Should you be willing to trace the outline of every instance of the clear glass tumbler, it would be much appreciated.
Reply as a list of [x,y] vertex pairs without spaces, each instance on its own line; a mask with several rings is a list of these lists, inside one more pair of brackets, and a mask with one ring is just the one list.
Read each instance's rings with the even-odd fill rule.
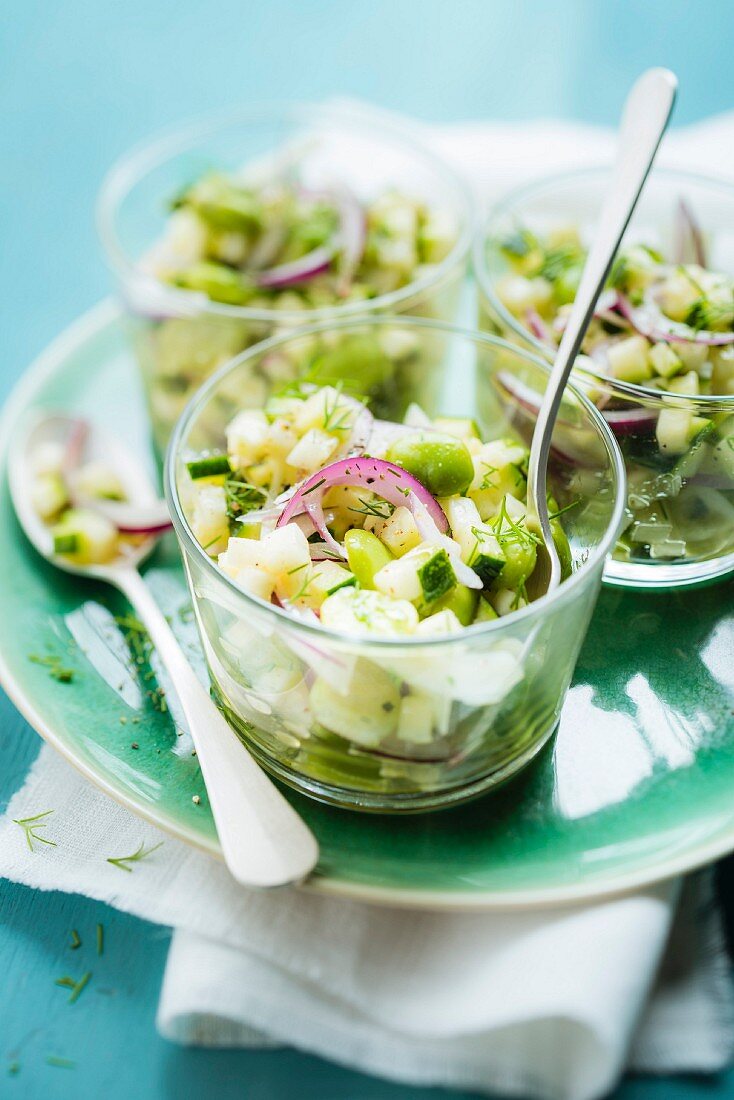
[[[174,424],[187,402],[211,373],[242,350],[274,334],[284,334],[311,322],[389,312],[452,320],[456,315],[473,230],[473,213],[470,195],[458,176],[399,127],[358,109],[295,104],[240,110],[189,122],[130,152],[113,167],[103,184],[98,205],[98,230],[124,306],[141,371],[157,450],[162,455]],[[317,187],[327,179],[345,188],[364,203],[392,189],[424,202],[441,215],[456,241],[442,262],[417,268],[415,279],[408,285],[377,297],[316,309],[291,299],[287,309],[225,305],[155,279],[144,271],[140,262],[162,236],[172,199],[207,170],[235,172],[251,165],[280,161],[287,157],[287,171],[305,185]],[[423,378],[416,378],[398,346],[387,349],[375,365],[371,394],[375,407],[388,416],[398,413],[395,398],[424,400]],[[323,349],[308,342],[289,344],[286,353],[306,372]],[[371,352],[358,341],[348,354],[368,356]]]
[[[624,502],[624,468],[614,437],[596,407],[570,388],[565,397],[554,445],[551,479],[559,503],[567,506],[560,519],[570,544],[574,572],[556,591],[507,616],[439,639],[364,640],[306,623],[241,591],[200,547],[189,526],[186,463],[193,455],[223,446],[225,425],[236,407],[262,402],[269,356],[282,354],[297,337],[271,340],[242,354],[211,377],[186,410],[172,437],[166,464],[166,489],[182,553],[215,696],[224,713],[261,763],[279,778],[318,799],[351,808],[377,811],[416,810],[456,803],[501,782],[529,762],[553,733],[600,585],[604,562],[619,532]],[[437,398],[427,411],[475,416],[484,437],[530,438],[532,409],[547,380],[548,368],[542,360],[499,339],[436,322],[398,318],[375,318],[308,330],[308,339],[354,335],[399,341],[413,349],[414,362],[431,362]],[[423,716],[425,735],[419,745],[396,737],[400,708],[407,705]]]
[[[576,384],[599,406],[617,438],[625,460],[628,488],[625,528],[605,571],[605,580],[622,585],[649,588],[687,586],[707,582],[734,571],[734,392],[730,389],[734,373],[734,351],[732,344],[712,354],[726,380],[723,393],[695,398],[613,379],[595,370],[589,358],[573,372]],[[609,179],[608,168],[572,172],[541,181],[508,195],[490,212],[483,234],[475,241],[474,262],[478,286],[480,327],[518,343],[547,358],[554,352],[505,307],[497,291],[498,282],[509,270],[498,243],[512,228],[525,227],[541,236],[558,227],[576,226],[583,241],[591,239]],[[714,270],[734,274],[734,187],[730,182],[656,168],[648,181],[624,240],[658,248],[662,255],[671,257],[683,199],[699,223],[708,252],[708,265]]]

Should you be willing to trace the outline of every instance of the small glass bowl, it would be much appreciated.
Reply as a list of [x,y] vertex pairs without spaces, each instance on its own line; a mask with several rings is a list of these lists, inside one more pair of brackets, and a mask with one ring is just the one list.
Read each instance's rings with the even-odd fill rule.
[[[475,416],[485,437],[527,438],[532,425],[521,404],[525,394],[537,399],[547,380],[548,366],[533,355],[496,338],[421,319],[376,318],[317,326],[291,338],[276,338],[245,352],[212,376],[187,408],[174,432],[166,461],[166,491],[182,553],[215,697],[227,717],[263,766],[290,785],[321,800],[349,808],[376,811],[409,811],[454,804],[509,778],[535,756],[554,731],[600,586],[604,561],[620,530],[625,492],[623,463],[615,440],[597,409],[570,388],[564,398],[550,478],[560,504],[572,502],[560,519],[569,540],[574,572],[555,592],[506,617],[440,638],[366,640],[311,625],[240,590],[199,546],[187,521],[189,479],[185,463],[194,455],[224,445],[224,427],[236,408],[261,403],[267,394],[269,357],[286,352],[292,340],[361,335],[411,346],[416,360],[428,359],[443,382],[444,394],[427,411]],[[405,701],[422,719],[416,741],[399,740],[395,730]]]
[[[123,302],[142,375],[157,451],[162,455],[175,421],[196,390],[215,369],[252,344],[312,322],[389,312],[448,319],[456,316],[473,231],[473,209],[468,190],[455,174],[396,125],[389,124],[360,109],[293,104],[238,110],[188,122],[131,151],[114,166],[103,183],[98,204],[98,229]],[[289,172],[296,169],[301,182],[318,186],[329,180],[350,189],[362,202],[393,188],[422,200],[445,215],[455,230],[455,243],[448,256],[405,287],[380,296],[317,309],[254,308],[221,304],[155,279],[141,269],[140,260],[163,233],[171,199],[209,168],[226,172],[287,156]],[[398,355],[387,378],[376,380],[373,400],[390,415],[392,393],[412,391],[413,400],[424,400],[420,379],[404,376]],[[294,343],[288,351],[298,358],[301,354]]]
[[[707,582],[734,571],[734,394],[688,397],[619,381],[590,369],[576,367],[573,376],[577,385],[601,408],[612,426],[625,459],[628,488],[626,527],[603,576],[611,583],[646,588],[687,586]],[[535,183],[504,198],[489,214],[483,234],[475,242],[474,263],[480,298],[480,327],[518,342],[549,359],[554,353],[506,309],[497,293],[497,282],[508,268],[495,242],[512,227],[525,226],[542,235],[559,226],[576,225],[583,239],[591,239],[609,179],[609,169],[598,168],[560,175]],[[698,220],[709,247],[711,268],[734,273],[734,187],[727,182],[686,173],[655,169],[650,176],[625,238],[650,245],[670,256],[678,206],[683,197]],[[673,421],[696,417],[709,428],[688,444],[682,443],[675,454],[658,443],[660,413],[674,409]]]

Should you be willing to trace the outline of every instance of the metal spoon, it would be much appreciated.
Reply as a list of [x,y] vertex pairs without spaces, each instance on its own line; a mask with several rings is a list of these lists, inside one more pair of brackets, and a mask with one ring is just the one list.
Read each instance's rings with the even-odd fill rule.
[[[306,825],[261,769],[226,722],[199,681],[138,569],[154,548],[157,537],[149,537],[137,547],[104,565],[79,565],[55,553],[49,528],[37,514],[31,500],[32,464],[41,444],[53,441],[66,446],[73,432],[78,432],[80,422],[62,414],[44,414],[22,430],[10,452],[9,477],[11,495],[18,518],[29,540],[43,557],[67,573],[109,582],[124,594],[148,630],[154,646],[173,683],[192,737],[209,797],[226,864],[236,881],[250,887],[274,887],[302,881],[317,863],[318,843]],[[101,459],[121,479],[128,501],[153,513],[158,500],[146,474],[126,448],[105,432],[103,437],[90,429],[84,447],[85,459]]]
[[614,257],[638,200],[671,114],[677,88],[677,77],[667,69],[655,68],[647,71],[635,82],[626,100],[621,123],[618,150],[611,182],[602,209],[595,238],[586,260],[576,297],[558,349],[533,432],[528,473],[528,492],[537,512],[549,560],[550,574],[547,591],[555,589],[561,581],[561,563],[553,540],[547,502],[547,468],[553,430],[569,375],[592,317],[597,300],[604,286]]

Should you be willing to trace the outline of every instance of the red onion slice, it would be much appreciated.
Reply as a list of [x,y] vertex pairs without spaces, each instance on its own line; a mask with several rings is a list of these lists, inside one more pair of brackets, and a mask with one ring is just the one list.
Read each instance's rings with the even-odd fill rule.
[[304,256],[259,273],[256,278],[259,286],[266,288],[278,289],[299,284],[327,271],[330,266],[334,253],[334,246],[320,246]]
[[530,308],[525,311],[525,318],[527,326],[532,334],[538,339],[544,342],[553,344],[554,341],[550,330],[539,314],[535,309]]
[[641,307],[634,307],[626,296],[620,293],[617,296],[617,308],[637,332],[652,342],[689,343],[710,346],[720,346],[734,343],[734,332],[695,331],[686,325],[668,319],[656,304],[647,299]]
[[95,511],[109,519],[122,534],[153,536],[159,535],[173,526],[165,501],[160,500],[150,504],[135,504],[123,501],[106,500],[92,497],[76,497],[79,504]]
[[323,513],[323,496],[332,487],[343,485],[359,486],[398,507],[405,506],[417,517],[417,509],[423,508],[432,521],[437,532],[445,534],[448,530],[448,520],[437,501],[418,480],[400,467],[382,459],[363,456],[340,459],[318,471],[302,483],[283,509],[276,526],[281,527],[306,515],[332,557],[346,558],[346,552],[328,531],[326,518]]

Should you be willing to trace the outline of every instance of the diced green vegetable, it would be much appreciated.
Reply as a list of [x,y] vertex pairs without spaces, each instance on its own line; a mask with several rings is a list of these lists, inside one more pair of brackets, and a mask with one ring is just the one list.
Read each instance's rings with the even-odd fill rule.
[[464,492],[473,479],[474,469],[471,456],[464,442],[453,436],[430,432],[417,432],[406,435],[392,444],[386,454],[387,459],[402,467],[415,477],[435,496],[446,496]]
[[374,579],[377,572],[390,562],[394,560],[392,555],[380,540],[373,533],[355,528],[346,532],[344,544],[350,569],[362,588],[374,589]]
[[213,455],[188,462],[187,467],[190,476],[194,481],[203,478],[224,475],[228,475],[232,473],[230,461],[227,455],[219,454],[221,455]]

